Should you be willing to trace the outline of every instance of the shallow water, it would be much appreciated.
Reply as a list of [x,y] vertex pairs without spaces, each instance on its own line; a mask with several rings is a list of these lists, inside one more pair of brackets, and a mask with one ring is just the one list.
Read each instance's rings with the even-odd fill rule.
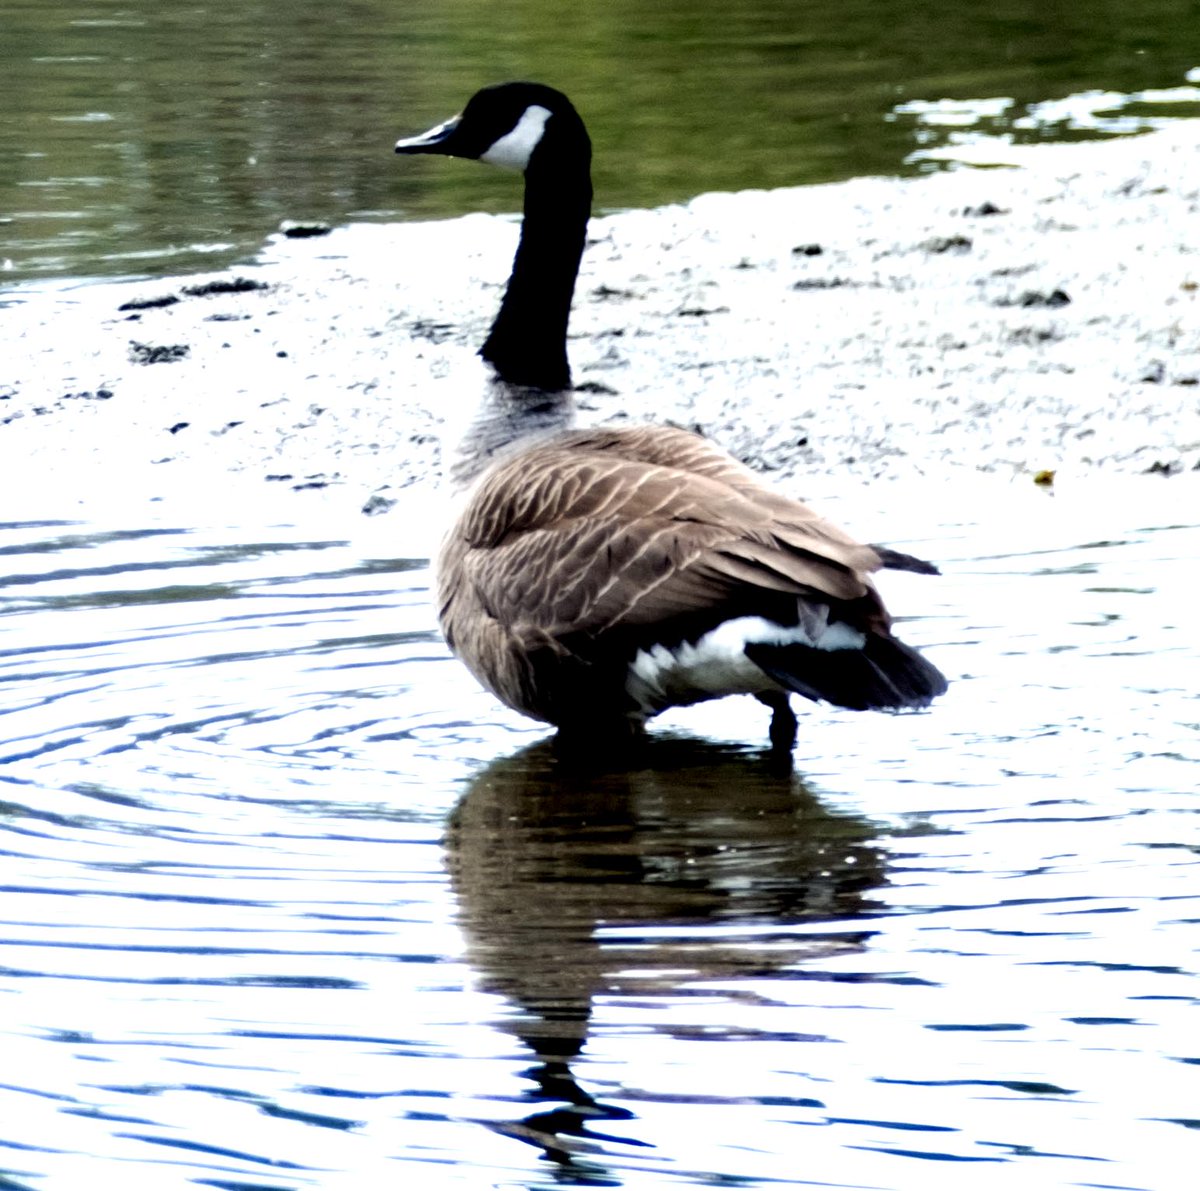
[[1087,6],[1004,0],[970,8],[949,0],[892,6],[869,0],[679,0],[565,7],[549,0],[515,0],[502,8],[476,0],[445,0],[434,6],[397,0],[289,0],[286,16],[265,0],[226,6],[176,0],[8,0],[4,8],[0,111],[0,278],[7,280],[172,274],[248,261],[283,220],[369,221],[515,209],[514,183],[484,169],[395,160],[393,142],[457,111],[476,87],[507,78],[537,78],[568,90],[589,122],[598,149],[595,166],[597,209],[657,206],[708,191],[785,186],[935,168],[930,153],[975,138],[1071,140],[1134,132],[1200,113],[1196,13],[1188,0],[1134,0]]
[[1200,519],[1170,507],[1166,482],[1156,510],[1115,521],[1083,503],[968,513],[909,546],[942,562],[942,580],[896,575],[887,590],[907,638],[926,647],[955,683],[928,715],[867,717],[816,709],[803,716],[795,775],[775,775],[762,757],[763,711],[747,699],[688,710],[662,722],[644,770],[596,777],[560,767],[537,730],[498,710],[447,656],[431,624],[424,563],[297,531],[23,522],[0,530],[0,920],[0,1187],[234,1188],[663,1186],[1050,1187],[1193,1188],[1200,1145],[1200,704],[1189,588],[1200,543]]

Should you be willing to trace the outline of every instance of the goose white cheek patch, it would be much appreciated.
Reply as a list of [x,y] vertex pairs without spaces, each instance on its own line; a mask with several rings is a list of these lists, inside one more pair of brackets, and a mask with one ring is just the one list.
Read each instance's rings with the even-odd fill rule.
[[480,156],[480,160],[491,164],[524,171],[544,132],[546,122],[552,113],[546,107],[534,104],[527,108],[513,129],[495,142]]

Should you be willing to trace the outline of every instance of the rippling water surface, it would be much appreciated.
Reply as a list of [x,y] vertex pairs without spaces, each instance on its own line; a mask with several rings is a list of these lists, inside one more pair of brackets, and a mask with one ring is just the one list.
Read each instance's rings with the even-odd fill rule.
[[803,720],[795,775],[774,775],[758,750],[766,722],[752,701],[709,705],[662,722],[644,770],[599,776],[563,769],[532,728],[496,709],[445,653],[428,612],[425,563],[283,528],[194,530],[28,522],[0,528],[0,1188],[282,1188],[630,1186],[1049,1187],[1193,1188],[1200,1145],[1200,750],[1199,647],[1189,597],[1200,524],[1162,499],[1162,515],[1114,524],[1049,502],[1022,524],[948,523],[917,547],[944,563],[942,580],[896,575],[891,601],[914,616],[903,627],[955,680],[950,695],[926,716],[864,717],[815,709]]

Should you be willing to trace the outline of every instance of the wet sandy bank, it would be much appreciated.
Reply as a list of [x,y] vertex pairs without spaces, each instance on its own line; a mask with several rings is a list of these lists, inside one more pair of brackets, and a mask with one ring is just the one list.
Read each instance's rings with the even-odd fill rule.
[[[1200,120],[1126,141],[1012,150],[1012,168],[966,169],[915,180],[869,179],[795,190],[701,196],[688,205],[595,218],[576,297],[571,350],[584,420],[668,420],[702,430],[797,495],[818,496],[862,481],[1031,485],[1035,472],[1055,470],[1060,485],[1091,477],[1192,475],[1179,488],[1193,494],[1200,457]],[[0,492],[7,520],[155,501],[197,522],[243,509],[267,517],[419,517],[439,479],[442,432],[473,404],[481,372],[475,353],[497,304],[516,238],[515,221],[476,216],[433,224],[351,226],[317,238],[275,238],[255,263],[220,275],[74,287],[0,308],[7,344],[0,379]]]

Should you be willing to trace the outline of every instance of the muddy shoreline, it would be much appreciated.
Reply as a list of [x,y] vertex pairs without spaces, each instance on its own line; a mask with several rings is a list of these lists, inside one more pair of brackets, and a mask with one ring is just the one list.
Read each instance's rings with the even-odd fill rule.
[[[583,421],[666,420],[701,430],[796,494],[811,496],[868,480],[944,486],[970,480],[1026,488],[1038,473],[1055,472],[1056,484],[1142,474],[1194,493],[1200,458],[1200,120],[1133,139],[1012,149],[1008,168],[966,169],[913,180],[873,179],[783,191],[704,195],[685,205],[594,218],[573,314],[571,353]],[[255,263],[215,275],[92,285],[33,295],[0,309],[8,344],[0,377],[0,494],[8,519],[90,512],[100,505],[170,505],[176,517],[202,521],[239,512],[295,520],[311,515],[420,519],[440,476],[442,434],[472,407],[481,373],[475,353],[497,304],[517,234],[515,220],[474,216],[432,224],[354,225],[323,236],[272,238]]]

